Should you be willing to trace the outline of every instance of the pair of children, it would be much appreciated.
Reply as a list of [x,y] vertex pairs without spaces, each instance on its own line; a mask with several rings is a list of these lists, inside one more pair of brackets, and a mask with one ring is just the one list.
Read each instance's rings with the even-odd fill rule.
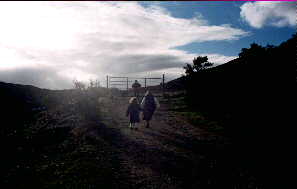
[[150,121],[156,109],[160,107],[160,105],[156,97],[154,97],[150,91],[147,91],[140,105],[139,105],[136,97],[132,97],[129,101],[130,104],[129,105],[126,114],[126,116],[130,115],[130,124],[129,126],[132,130],[133,128],[137,129],[136,124],[140,122],[139,115],[141,110],[142,112],[143,110],[143,120],[147,121],[146,122],[146,128],[150,127],[149,126]]

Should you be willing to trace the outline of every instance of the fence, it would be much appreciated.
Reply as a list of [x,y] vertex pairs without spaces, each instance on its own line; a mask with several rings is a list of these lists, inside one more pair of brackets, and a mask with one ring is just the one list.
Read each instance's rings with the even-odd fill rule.
[[129,92],[132,87],[132,85],[135,81],[136,79],[141,85],[140,92],[143,92],[148,89],[154,91],[154,90],[159,92],[161,90],[162,93],[164,93],[165,74],[163,74],[162,77],[128,77],[108,76],[107,74],[106,79],[106,87],[109,88],[116,88]]

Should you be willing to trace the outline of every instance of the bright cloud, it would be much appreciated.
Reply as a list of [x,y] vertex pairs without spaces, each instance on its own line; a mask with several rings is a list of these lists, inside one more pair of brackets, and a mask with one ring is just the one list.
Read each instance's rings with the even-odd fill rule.
[[[157,6],[153,6],[145,8],[136,2],[0,2],[0,80],[11,82],[26,83],[30,82],[40,87],[53,88],[63,88],[71,87],[71,80],[75,79],[87,81],[91,78],[103,80],[106,75],[133,75],[148,74],[155,75],[168,72],[171,78],[179,77],[184,63],[189,62],[197,55],[174,49],[174,47],[185,45],[189,43],[219,40],[235,40],[249,34],[241,29],[234,28],[229,25],[208,25],[206,20],[197,16],[191,19],[175,18],[167,11]],[[208,56],[211,62],[222,63],[233,58],[216,54]]]
[[253,27],[258,28],[262,28],[263,26],[270,25],[279,27],[290,26],[296,26],[296,2],[247,2],[241,6],[241,10],[240,14],[243,19]]

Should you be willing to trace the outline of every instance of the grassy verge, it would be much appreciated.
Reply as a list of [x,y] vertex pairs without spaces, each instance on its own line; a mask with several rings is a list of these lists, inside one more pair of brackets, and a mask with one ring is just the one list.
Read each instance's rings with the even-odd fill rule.
[[199,111],[190,107],[189,106],[186,102],[185,96],[184,92],[178,92],[170,94],[171,93],[169,93],[165,95],[165,100],[164,98],[163,103],[167,103],[170,107],[170,111],[172,111],[184,117],[192,124],[211,132],[222,133],[224,130],[223,126],[222,126],[218,120],[212,119],[205,113],[202,113],[202,111]]

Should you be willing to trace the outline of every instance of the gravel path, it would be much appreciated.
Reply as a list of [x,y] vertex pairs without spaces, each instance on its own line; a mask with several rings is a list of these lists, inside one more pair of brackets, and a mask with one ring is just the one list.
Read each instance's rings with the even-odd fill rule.
[[123,97],[119,97],[104,106],[108,108],[104,114],[106,128],[102,129],[103,135],[115,146],[119,151],[122,168],[121,172],[127,179],[123,185],[132,188],[219,188],[223,187],[234,188],[248,185],[252,186],[253,182],[249,178],[243,171],[239,169],[238,163],[235,158],[232,158],[227,142],[224,138],[205,131],[196,126],[189,124],[184,118],[169,110],[169,105],[161,102],[161,108],[155,112],[150,128],[145,128],[142,121],[138,127],[138,130],[132,130],[128,128],[128,117],[125,116],[125,112],[128,105],[128,98]]

